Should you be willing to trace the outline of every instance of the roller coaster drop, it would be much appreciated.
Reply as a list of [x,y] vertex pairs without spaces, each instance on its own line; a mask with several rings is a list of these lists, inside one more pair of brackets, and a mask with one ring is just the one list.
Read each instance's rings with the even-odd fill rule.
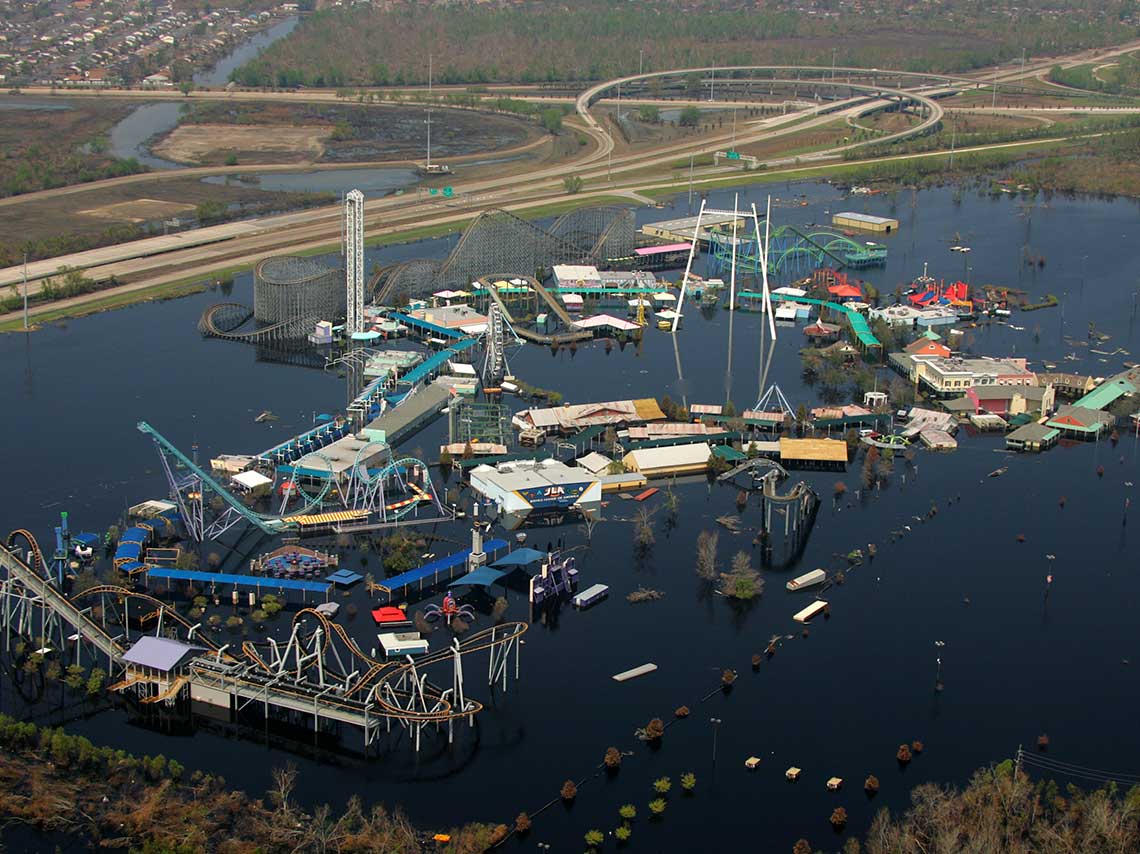
[[[441,518],[450,518],[450,513],[438,497],[427,464],[414,458],[395,458],[384,443],[370,442],[360,448],[351,467],[338,479],[332,463],[322,452],[312,452],[288,465],[277,466],[275,474],[282,474],[283,498],[278,514],[260,513],[250,508],[146,422],[139,422],[138,429],[152,438],[158,451],[172,500],[177,503],[189,536],[197,542],[217,538],[235,525],[246,522],[269,536],[298,528],[298,518],[314,512],[321,513],[330,505],[361,512],[360,517],[374,527],[395,524],[417,511],[422,504],[431,503]],[[385,460],[380,466],[366,464],[379,455]],[[314,462],[325,468],[323,472],[314,472]]]

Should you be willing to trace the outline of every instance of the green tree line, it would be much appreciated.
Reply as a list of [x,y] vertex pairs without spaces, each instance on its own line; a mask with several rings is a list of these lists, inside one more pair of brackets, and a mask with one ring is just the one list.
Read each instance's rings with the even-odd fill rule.
[[1122,41],[1136,35],[1124,3],[1097,4],[1090,0],[1077,0],[1077,6],[1089,5],[1089,14],[1052,14],[1052,10],[948,0],[915,7],[886,0],[873,0],[857,14],[805,15],[788,0],[754,8],[718,0],[691,6],[676,0],[616,6],[606,0],[584,0],[569,7],[553,3],[421,6],[403,2],[376,9],[368,6],[328,9],[307,17],[295,31],[234,72],[230,79],[242,85],[260,87],[398,85],[427,83],[427,54],[436,56],[434,81],[443,84],[596,80],[636,72],[642,59],[652,68],[761,63],[844,64],[918,71],[963,70],[1020,56],[1022,48],[1033,54],[1083,49]]

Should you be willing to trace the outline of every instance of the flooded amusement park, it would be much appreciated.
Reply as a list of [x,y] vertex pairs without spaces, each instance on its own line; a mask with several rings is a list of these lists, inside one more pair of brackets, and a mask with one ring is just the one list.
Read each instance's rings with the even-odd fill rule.
[[[801,837],[828,851],[865,832],[878,809],[905,810],[918,783],[965,784],[975,770],[1013,757],[1065,780],[1066,769],[1130,768],[1140,759],[1135,726],[1137,636],[1126,606],[1140,591],[1129,542],[1140,420],[1134,201],[1036,195],[990,183],[897,193],[853,193],[824,183],[752,185],[675,198],[660,207],[588,208],[531,223],[486,211],[459,236],[368,248],[349,192],[343,254],[270,259],[207,293],[126,308],[0,338],[9,437],[0,510],[7,523],[3,713],[219,776],[257,799],[272,785],[274,768],[296,765],[299,801],[384,803],[425,828],[486,821],[512,829],[502,848],[576,850],[587,830],[631,829],[630,850],[709,850],[741,837],[783,851]],[[60,676],[78,665],[85,688]]]

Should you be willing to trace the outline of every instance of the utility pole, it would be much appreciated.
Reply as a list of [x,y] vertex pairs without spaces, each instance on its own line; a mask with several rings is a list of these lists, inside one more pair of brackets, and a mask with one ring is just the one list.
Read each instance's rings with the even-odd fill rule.
[[691,212],[692,199],[693,195],[693,178],[694,154],[690,153],[689,185],[688,204]]
[[717,751],[717,733],[719,725],[723,722],[720,718],[713,717],[709,719],[713,726],[713,763],[715,767]]
[[644,53],[643,49],[639,49],[639,76],[643,74],[643,53]]
[[998,83],[997,82],[997,71],[996,66],[994,72],[993,89],[992,102],[991,109],[996,109],[996,100]]
[[736,124],[737,110],[735,107],[733,110],[732,141],[731,150],[735,151],[736,131]]
[[712,66],[712,70],[710,78],[710,96],[709,101],[711,102],[715,100],[715,73],[716,67],[714,62]]
[[832,80],[834,81],[836,74],[836,66],[837,48],[833,48],[833,52],[832,75]]
[[953,170],[956,138],[956,122],[952,129],[952,140],[949,159],[949,168]]

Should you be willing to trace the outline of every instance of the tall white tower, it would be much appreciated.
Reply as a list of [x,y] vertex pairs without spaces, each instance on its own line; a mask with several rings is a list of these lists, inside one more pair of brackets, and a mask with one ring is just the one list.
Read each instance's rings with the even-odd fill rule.
[[345,241],[347,303],[346,326],[346,337],[364,331],[364,244],[363,231],[364,209],[364,197],[361,191],[354,189],[345,196]]

